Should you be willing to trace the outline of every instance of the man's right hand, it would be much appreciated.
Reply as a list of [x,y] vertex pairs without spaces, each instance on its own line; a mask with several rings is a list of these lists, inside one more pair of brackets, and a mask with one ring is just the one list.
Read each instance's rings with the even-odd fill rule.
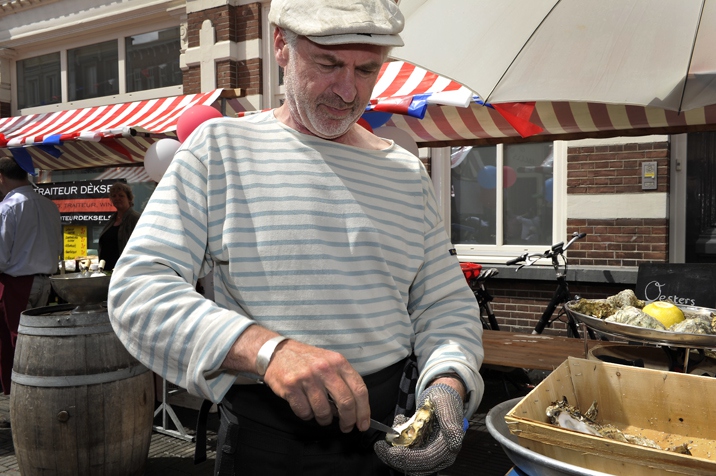
[[295,414],[300,418],[306,420],[313,418],[321,425],[330,425],[334,415],[334,407],[327,397],[330,395],[339,417],[339,426],[343,432],[350,432],[355,425],[363,432],[369,428],[370,411],[367,388],[362,378],[341,354],[301,343],[293,340],[289,340],[281,343],[274,354],[264,377],[264,382],[279,396],[288,401]]
[[[370,411],[367,388],[362,378],[341,354],[288,339],[278,344],[270,361],[263,379],[274,393],[288,401],[294,413],[301,419],[308,420],[315,418],[320,425],[330,425],[336,410],[339,418],[339,425],[342,431],[348,433],[355,426],[361,431],[366,431],[369,427]],[[261,346],[276,334],[258,325],[252,325],[244,331],[231,348],[221,367],[238,371],[256,373],[256,357]]]

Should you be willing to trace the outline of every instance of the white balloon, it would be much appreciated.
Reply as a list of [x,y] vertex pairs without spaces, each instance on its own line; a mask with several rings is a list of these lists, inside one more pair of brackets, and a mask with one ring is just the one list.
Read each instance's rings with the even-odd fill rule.
[[384,126],[373,130],[374,134],[382,138],[392,140],[397,144],[413,154],[417,157],[419,157],[418,146],[415,140],[411,137],[409,133],[402,129],[391,126]]
[[159,182],[166,171],[181,143],[177,140],[168,138],[164,138],[152,143],[145,154],[144,163],[145,170],[148,176],[154,181]]

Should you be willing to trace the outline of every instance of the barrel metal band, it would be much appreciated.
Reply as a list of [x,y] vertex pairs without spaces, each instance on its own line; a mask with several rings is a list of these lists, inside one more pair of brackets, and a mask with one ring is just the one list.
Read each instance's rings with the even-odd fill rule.
[[22,385],[33,387],[66,387],[92,385],[113,382],[140,375],[148,371],[148,368],[141,364],[137,364],[133,366],[115,371],[97,374],[78,375],[70,376],[36,376],[21,374],[13,370],[11,378],[12,382]]
[[74,314],[64,313],[59,313],[52,315],[35,316],[26,314],[21,314],[20,324],[29,327],[67,327],[76,326],[81,327],[109,323],[110,321],[107,312],[101,313]]
[[38,336],[60,336],[83,335],[87,335],[105,333],[110,333],[115,334],[111,324],[95,326],[81,327],[28,327],[21,324],[18,327],[18,334]]

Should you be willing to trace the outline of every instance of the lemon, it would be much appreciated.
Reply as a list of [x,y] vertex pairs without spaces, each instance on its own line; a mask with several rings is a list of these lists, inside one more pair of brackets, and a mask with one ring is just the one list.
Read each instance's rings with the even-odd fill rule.
[[667,329],[673,325],[684,320],[684,314],[677,306],[669,302],[661,301],[656,301],[646,305],[643,309],[643,312],[660,321]]

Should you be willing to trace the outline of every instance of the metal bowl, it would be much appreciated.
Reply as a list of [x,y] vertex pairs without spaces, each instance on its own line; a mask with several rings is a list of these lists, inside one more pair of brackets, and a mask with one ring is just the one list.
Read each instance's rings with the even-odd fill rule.
[[84,277],[79,273],[67,273],[63,275],[50,276],[50,281],[54,290],[61,298],[69,303],[82,307],[98,305],[107,300],[108,290],[110,279],[109,275],[90,277]]
[[[681,333],[646,328],[613,322],[609,322],[599,318],[581,313],[571,309],[571,305],[576,304],[576,301],[571,301],[563,305],[569,314],[578,321],[599,332],[622,338],[645,343],[666,345],[675,347],[711,349],[716,348],[716,335]],[[710,315],[716,313],[716,309],[694,306],[676,305],[686,313]]]
[[521,446],[517,437],[510,432],[504,418],[506,414],[520,402],[522,398],[516,398],[499,404],[491,409],[486,416],[486,425],[490,434],[501,446],[512,462],[523,472],[529,476],[609,476],[604,473],[577,466],[548,457]]

